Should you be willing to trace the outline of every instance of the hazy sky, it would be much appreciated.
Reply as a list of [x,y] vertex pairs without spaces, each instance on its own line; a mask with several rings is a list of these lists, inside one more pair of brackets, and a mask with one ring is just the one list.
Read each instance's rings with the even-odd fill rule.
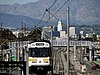
[[23,4],[31,2],[39,1],[37,0],[0,0],[0,4],[15,4],[13,3]]

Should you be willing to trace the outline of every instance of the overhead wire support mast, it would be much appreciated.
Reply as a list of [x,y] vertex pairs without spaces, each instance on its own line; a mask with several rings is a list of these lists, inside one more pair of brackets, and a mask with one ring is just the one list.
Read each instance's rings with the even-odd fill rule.
[[67,75],[69,75],[69,64],[70,66],[69,62],[70,64],[69,55],[69,26],[70,22],[69,13],[69,7],[67,7]]
[[[1,23],[1,28],[0,39],[0,44],[2,44],[2,21]],[[1,53],[1,61],[3,61],[3,52],[2,45],[0,45]]]

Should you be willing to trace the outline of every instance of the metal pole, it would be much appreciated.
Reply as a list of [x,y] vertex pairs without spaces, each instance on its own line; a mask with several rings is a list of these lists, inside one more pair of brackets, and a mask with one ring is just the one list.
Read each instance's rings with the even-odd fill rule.
[[[53,48],[53,39],[52,41],[53,37],[52,35],[53,27],[52,25],[51,28],[51,50],[53,50],[52,46]],[[51,57],[52,64],[52,75],[53,75],[53,56],[51,54],[52,58]]]
[[[1,61],[3,61],[3,52],[2,45],[0,45],[1,53]],[[1,29],[0,38],[0,42],[1,40],[0,44],[2,44],[2,21],[1,23]]]
[[29,67],[28,64],[29,66],[28,57],[28,48],[25,47],[26,55],[26,75],[29,75]]
[[23,37],[24,35],[23,30],[24,32],[23,25],[24,23],[22,21],[22,36],[21,34],[22,38],[22,57],[24,62],[24,54],[23,43]]
[[69,6],[67,9],[67,75],[69,75]]
[[53,26],[51,26],[51,48],[52,46],[52,39],[53,35],[52,37]]
[[74,43],[74,59],[76,62],[76,45]]

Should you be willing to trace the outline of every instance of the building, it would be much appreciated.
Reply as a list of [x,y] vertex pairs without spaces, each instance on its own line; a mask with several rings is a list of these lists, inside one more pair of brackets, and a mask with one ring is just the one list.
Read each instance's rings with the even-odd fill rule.
[[58,21],[58,31],[62,31],[62,25],[61,21]]
[[97,40],[100,41],[100,35],[97,35]]
[[67,38],[66,31],[60,31],[60,38]]
[[69,27],[69,37],[72,38],[76,38],[77,37],[76,32],[76,31],[75,27]]
[[18,38],[20,35],[20,38],[22,34],[25,36],[29,36],[27,35],[31,32],[29,31],[24,31],[20,30],[16,30],[11,32]]

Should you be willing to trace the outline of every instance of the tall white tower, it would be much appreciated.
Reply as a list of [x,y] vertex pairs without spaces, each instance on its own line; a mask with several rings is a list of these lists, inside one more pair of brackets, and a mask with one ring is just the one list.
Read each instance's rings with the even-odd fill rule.
[[61,21],[58,21],[58,31],[62,31],[62,26]]

